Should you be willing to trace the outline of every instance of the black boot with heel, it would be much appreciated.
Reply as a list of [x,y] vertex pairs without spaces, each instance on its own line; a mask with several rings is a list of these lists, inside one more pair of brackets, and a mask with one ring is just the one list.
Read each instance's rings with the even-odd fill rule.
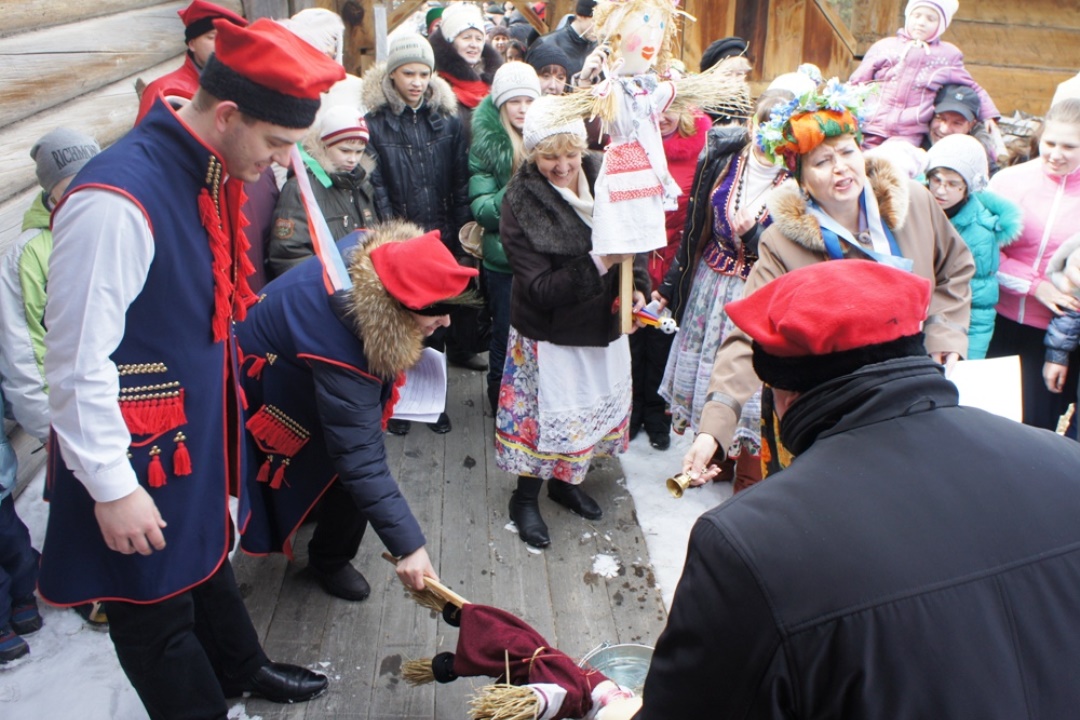
[[509,505],[509,511],[510,517],[517,527],[519,535],[524,542],[533,547],[542,548],[550,546],[550,538],[548,528],[541,515],[538,502],[540,490],[543,484],[542,479],[523,476],[519,476],[517,487],[512,494]]

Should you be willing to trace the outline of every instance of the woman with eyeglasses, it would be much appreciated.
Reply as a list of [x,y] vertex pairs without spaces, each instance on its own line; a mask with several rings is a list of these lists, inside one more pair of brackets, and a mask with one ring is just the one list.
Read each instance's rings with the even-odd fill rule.
[[997,274],[1001,249],[1017,238],[1022,228],[1021,210],[1012,202],[986,189],[988,178],[988,162],[984,147],[973,135],[955,134],[942,138],[928,151],[927,184],[930,192],[971,251],[977,267],[971,282],[972,296],[971,319],[968,328],[968,359],[984,359],[993,333],[999,294]]

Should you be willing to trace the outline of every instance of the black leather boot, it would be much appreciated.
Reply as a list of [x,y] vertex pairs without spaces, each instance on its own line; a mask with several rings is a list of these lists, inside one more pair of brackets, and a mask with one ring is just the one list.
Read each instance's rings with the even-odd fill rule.
[[550,538],[547,526],[540,513],[538,502],[539,493],[543,483],[543,479],[519,476],[517,489],[512,494],[509,505],[509,513],[518,530],[520,538],[529,545],[538,548],[543,548],[550,545]]
[[567,508],[573,512],[589,520],[599,520],[603,514],[602,510],[596,501],[585,493],[579,486],[553,479],[548,484],[548,496],[555,502]]

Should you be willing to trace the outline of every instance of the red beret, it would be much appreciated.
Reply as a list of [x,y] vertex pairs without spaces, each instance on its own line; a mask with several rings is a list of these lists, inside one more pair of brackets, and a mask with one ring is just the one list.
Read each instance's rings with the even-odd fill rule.
[[240,27],[221,19],[213,21],[217,32],[214,52],[200,76],[200,86],[216,98],[236,102],[241,111],[256,119],[291,128],[307,128],[313,123],[320,104],[320,95],[345,77],[344,69],[279,23],[263,18],[246,27]]
[[190,41],[214,29],[212,21],[219,18],[226,20],[242,28],[248,25],[248,21],[234,12],[222,6],[202,0],[194,0],[191,4],[177,12],[185,27],[185,40]]
[[833,260],[794,270],[768,283],[746,298],[728,303],[725,310],[734,323],[743,330],[769,355],[785,358],[825,355],[893,341],[918,334],[927,314],[932,289],[930,281],[917,275],[868,260]]
[[398,242],[389,242],[371,250],[370,257],[376,273],[389,294],[410,310],[419,311],[461,294],[466,290],[470,280],[478,275],[478,270],[459,265],[451,253],[440,240],[440,232],[436,230],[412,239]]

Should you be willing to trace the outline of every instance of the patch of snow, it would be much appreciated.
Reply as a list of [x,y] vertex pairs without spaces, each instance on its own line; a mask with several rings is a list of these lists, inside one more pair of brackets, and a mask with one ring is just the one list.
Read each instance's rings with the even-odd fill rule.
[[593,557],[592,573],[607,579],[618,577],[621,565],[618,558],[612,555],[606,554],[598,554]]

